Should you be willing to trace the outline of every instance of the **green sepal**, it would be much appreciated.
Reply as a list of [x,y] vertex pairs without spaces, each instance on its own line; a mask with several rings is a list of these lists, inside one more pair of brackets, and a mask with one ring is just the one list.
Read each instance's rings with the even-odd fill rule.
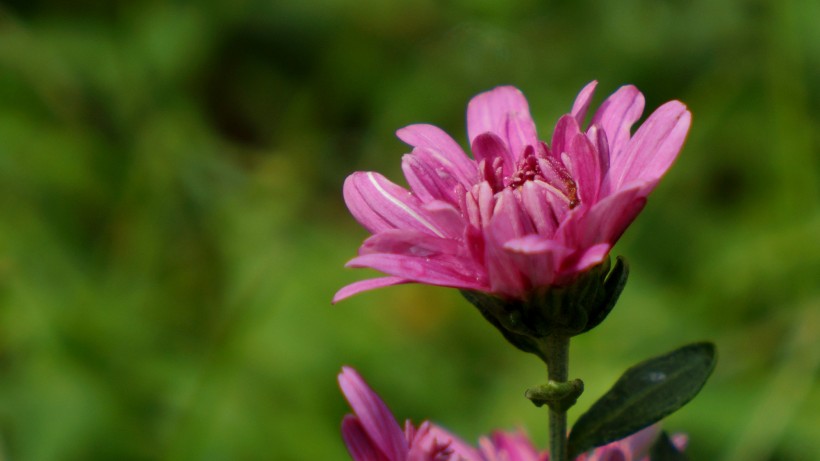
[[605,293],[604,297],[596,309],[589,311],[589,318],[585,327],[580,333],[586,332],[599,325],[608,315],[614,307],[627,282],[629,271],[628,265],[623,257],[618,256],[614,266],[605,278],[603,292]]
[[626,437],[660,420],[685,405],[699,392],[714,369],[716,362],[716,350],[712,343],[702,342],[684,346],[669,353],[647,360],[628,369],[605,395],[592,405],[588,411],[579,417],[569,436],[569,453],[571,459],[588,450]]
[[688,459],[683,452],[679,451],[672,442],[667,433],[664,430],[658,437],[650,449],[650,453],[649,457],[650,461],[687,461]]
[[588,331],[601,323],[612,310],[626,283],[629,270],[623,258],[618,257],[613,268],[609,257],[599,264],[589,269],[567,285],[539,287],[527,294],[522,300],[479,291],[461,290],[462,295],[494,326],[498,329],[509,342],[521,350],[535,354],[545,361],[548,350],[548,338],[554,336],[571,337]]

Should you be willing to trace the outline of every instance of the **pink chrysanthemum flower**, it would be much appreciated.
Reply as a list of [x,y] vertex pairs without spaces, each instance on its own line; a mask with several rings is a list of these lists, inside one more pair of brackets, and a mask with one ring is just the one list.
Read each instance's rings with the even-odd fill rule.
[[467,129],[473,157],[469,157],[451,137],[435,126],[420,124],[399,129],[396,135],[414,149],[402,161],[410,192],[375,172],[357,172],[346,178],[343,195],[352,214],[371,234],[347,267],[376,269],[389,276],[348,284],[335,295],[334,302],[366,290],[402,283],[418,282],[492,294],[507,299],[525,299],[538,288],[569,284],[588,269],[603,262],[619,237],[642,209],[648,196],[681,150],[692,116],[683,103],[674,100],[661,106],[632,135],[631,127],[641,117],[645,97],[633,86],[623,86],[601,104],[588,125],[584,123],[596,83],[592,82],[582,89],[569,113],[560,118],[553,132],[551,145],[539,140],[525,97],[518,89],[506,85],[473,97],[467,108]]
[[[481,437],[478,448],[472,447],[447,431],[425,420],[417,429],[408,419],[403,430],[385,404],[354,369],[344,367],[339,376],[339,384],[354,413],[344,417],[342,425],[342,434],[352,459],[358,461],[549,461],[549,454],[545,451],[538,451],[523,432],[508,433],[497,431],[488,437]],[[622,440],[611,443],[579,456],[575,461],[647,461],[646,454],[660,431],[656,425],[650,427]],[[680,450],[685,444],[685,436],[677,436],[673,439]]]

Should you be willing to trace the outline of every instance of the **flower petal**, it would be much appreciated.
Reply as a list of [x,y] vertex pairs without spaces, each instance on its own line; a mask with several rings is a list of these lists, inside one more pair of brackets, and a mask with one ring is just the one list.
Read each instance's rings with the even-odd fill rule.
[[394,285],[412,282],[411,281],[401,277],[388,276],[364,280],[349,284],[337,291],[333,298],[332,303],[334,304],[347,298],[362,292]]
[[515,158],[499,136],[493,133],[484,133],[477,136],[472,143],[471,148],[477,162],[484,160],[486,165],[494,167],[499,163],[497,159],[501,159],[502,177],[508,177],[512,175],[516,166]]
[[507,241],[504,245],[505,250],[515,253],[530,255],[537,255],[559,251],[568,251],[568,248],[556,241],[540,235],[531,234],[518,238]]
[[402,159],[402,170],[414,194],[423,202],[434,200],[443,200],[457,205],[459,199],[456,195],[456,186],[460,184],[455,175],[445,166],[439,163],[428,148],[415,148],[411,154],[404,155]]
[[426,148],[436,159],[438,164],[445,165],[463,185],[467,188],[474,181],[476,173],[476,165],[464,152],[455,140],[440,128],[427,124],[414,124],[397,130],[396,135],[404,142],[416,148]]
[[602,262],[606,258],[612,246],[608,243],[599,243],[588,248],[579,255],[572,263],[569,267],[565,267],[563,268],[573,273],[580,273]]
[[494,460],[521,461],[539,461],[541,455],[537,451],[526,435],[520,432],[516,433],[506,433],[497,431],[492,434],[491,439],[481,438],[480,444],[488,455],[488,459]]
[[471,145],[479,135],[490,132],[500,136],[515,158],[521,155],[524,145],[536,145],[537,139],[536,128],[530,114],[527,101],[523,94],[517,88],[510,86],[502,86],[476,96],[469,102],[467,112],[467,126],[468,136]]
[[644,98],[638,89],[631,85],[627,85],[620,88],[603,102],[592,119],[591,124],[598,124],[605,131],[609,144],[611,158],[618,158],[622,153],[631,136],[631,127],[641,116],[644,106]]
[[345,267],[360,268],[367,267],[395,276],[421,283],[459,288],[485,290],[487,285],[483,283],[481,275],[470,259],[447,255],[442,255],[435,257],[419,257],[395,254],[378,253],[359,256],[349,261]]
[[522,207],[529,216],[535,227],[536,232],[541,235],[553,235],[558,224],[555,208],[565,208],[564,197],[558,190],[541,181],[527,181],[521,188]]
[[584,120],[586,119],[589,106],[596,87],[598,82],[596,80],[589,83],[580,91],[575,100],[571,112],[572,116],[576,119],[579,126],[583,126]]
[[356,417],[352,415],[347,415],[343,418],[342,425],[342,435],[349,453],[354,461],[391,461],[375,446],[362,425],[361,421]]
[[614,159],[610,172],[610,182],[614,191],[637,180],[651,181],[659,179],[671,165],[677,156],[684,142],[691,123],[691,113],[687,110],[686,106],[678,101],[671,101],[656,109],[641,126],[630,141],[624,154]]
[[504,249],[504,245],[509,241],[535,232],[532,224],[519,208],[518,200],[510,189],[506,189],[497,195],[496,203],[491,220],[485,231],[485,245],[487,271],[492,291],[511,296],[521,296],[528,288],[528,282],[522,273],[516,259],[512,253]]
[[431,258],[442,254],[456,256],[463,251],[460,242],[452,239],[445,239],[431,236],[415,230],[395,229],[376,234],[366,239],[359,250],[361,255],[380,253],[396,254],[424,258]]
[[430,424],[429,428],[423,436],[423,444],[430,445],[432,441],[439,441],[440,443],[444,441],[449,441],[449,447],[452,451],[451,460],[468,461],[484,461],[479,452],[474,448],[446,430],[434,424]]
[[571,139],[570,144],[569,151],[562,155],[562,160],[570,171],[576,185],[578,197],[581,203],[591,204],[597,202],[602,181],[602,168],[597,150],[595,146],[587,136],[579,133]]
[[[360,423],[363,432],[378,449],[390,460],[405,460],[408,450],[408,446],[403,431],[388,408],[380,398],[366,383],[356,371],[348,367],[344,367],[338,377],[340,387]],[[362,433],[354,433],[353,434],[360,442]]]
[[607,243],[614,245],[628,226],[642,210],[646,202],[646,195],[647,185],[641,184],[606,197],[588,209],[574,210],[558,229],[560,240],[578,248],[585,248],[600,243]]
[[445,235],[443,231],[437,227],[423,209],[419,200],[405,189],[393,183],[380,174],[373,172],[355,172],[346,179],[343,192],[346,204],[353,215],[366,229],[373,233],[395,228],[406,229],[414,229],[441,237]]

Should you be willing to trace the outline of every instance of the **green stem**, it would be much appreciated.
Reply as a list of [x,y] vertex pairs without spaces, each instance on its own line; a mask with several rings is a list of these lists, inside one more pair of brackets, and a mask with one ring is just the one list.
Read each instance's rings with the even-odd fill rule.
[[[559,383],[563,383],[568,381],[569,344],[570,340],[569,336],[560,336],[552,335],[547,338],[547,358],[548,374],[549,380]],[[550,408],[549,415],[550,461],[567,461],[567,419],[566,410],[556,411]]]

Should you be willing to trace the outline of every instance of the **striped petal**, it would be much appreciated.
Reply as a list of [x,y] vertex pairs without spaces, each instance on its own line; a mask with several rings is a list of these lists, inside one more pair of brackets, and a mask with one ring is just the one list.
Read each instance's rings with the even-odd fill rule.
[[391,182],[383,176],[374,172],[356,172],[346,178],[343,191],[346,204],[355,218],[372,234],[391,229],[413,229],[441,237],[445,235],[442,229],[438,228],[422,207],[420,201],[407,190]]

